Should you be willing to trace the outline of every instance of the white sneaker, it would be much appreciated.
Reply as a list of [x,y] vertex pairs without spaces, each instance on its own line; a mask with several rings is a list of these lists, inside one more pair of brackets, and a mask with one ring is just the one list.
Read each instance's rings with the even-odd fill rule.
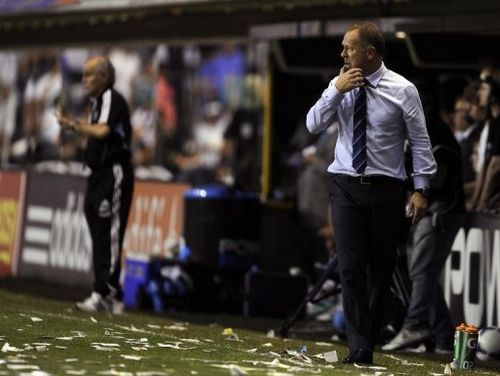
[[76,302],[76,308],[82,311],[88,312],[109,311],[109,304],[105,302],[105,301],[100,294],[96,292],[92,292],[92,294],[82,302]]
[[109,299],[110,303],[110,309],[111,313],[115,315],[119,315],[123,314],[125,310],[125,306],[123,302],[115,298],[111,298]]
[[381,347],[383,351],[396,351],[406,349],[415,346],[419,345],[429,339],[430,335],[430,331],[427,329],[418,329],[414,330],[406,328],[402,328],[398,334],[388,343]]

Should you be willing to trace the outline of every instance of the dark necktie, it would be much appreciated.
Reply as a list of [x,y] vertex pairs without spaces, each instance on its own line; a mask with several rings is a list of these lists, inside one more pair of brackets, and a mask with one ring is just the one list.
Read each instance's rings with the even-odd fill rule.
[[353,149],[353,156],[352,165],[356,172],[360,174],[363,174],[367,165],[366,146],[366,91],[363,85],[359,90],[356,97],[355,102],[353,120],[353,137],[352,141]]

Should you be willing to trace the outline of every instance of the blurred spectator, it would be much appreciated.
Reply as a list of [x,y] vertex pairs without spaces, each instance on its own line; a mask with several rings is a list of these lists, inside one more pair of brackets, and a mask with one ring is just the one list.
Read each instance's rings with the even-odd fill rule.
[[482,75],[483,79],[481,83],[478,94],[480,105],[487,105],[488,111],[488,118],[481,134],[478,145],[477,152],[477,168],[478,173],[474,188],[474,192],[472,197],[467,204],[469,210],[478,211],[498,211],[500,208],[500,84],[491,76],[486,75],[483,71]]
[[[63,81],[61,68],[59,58],[56,53],[50,53],[42,56],[35,63],[37,66],[33,73],[28,80],[24,94],[24,103],[26,111],[25,125],[27,126],[26,135],[28,138],[33,161],[53,160],[59,158],[58,143],[60,128],[53,111],[61,105],[61,97],[63,86]],[[41,75],[37,74],[40,69]]]
[[193,126],[193,133],[192,137],[186,144],[185,150],[187,154],[179,154],[176,159],[177,163],[180,168],[178,176],[178,181],[188,182],[193,185],[207,184],[212,183],[218,180],[217,171],[222,160],[223,138],[224,133],[231,119],[228,111],[224,109],[222,103],[215,101],[207,103],[204,107],[204,118]]
[[213,89],[214,97],[206,99],[218,99],[225,105],[235,109],[240,103],[241,97],[241,86],[245,69],[245,64],[243,50],[232,44],[226,43],[221,50],[217,50],[213,56],[200,67],[199,74],[207,85]]
[[475,181],[477,176],[475,167],[475,163],[477,150],[477,144],[486,119],[486,108],[482,106],[481,107],[476,99],[474,102],[470,103],[468,127],[461,135],[461,137],[458,141],[461,149],[463,162],[463,174],[465,194],[467,201],[472,195]]
[[5,166],[8,162],[10,153],[11,140],[15,129],[17,103],[18,99],[18,94],[16,89],[17,67],[17,56],[13,53],[0,53],[0,162],[1,166]]
[[440,118],[435,117],[428,120],[427,124],[433,152],[437,165],[437,173],[430,179],[430,193],[428,201],[428,210],[425,216],[413,226],[410,232],[410,241],[408,261],[409,274],[411,282],[411,298],[405,319],[402,327],[398,334],[387,344],[382,347],[383,350],[390,351],[400,350],[426,343],[433,339],[436,353],[452,353],[454,329],[450,315],[439,281],[442,269],[450,252],[453,241],[461,223],[461,215],[465,210],[465,203],[463,189],[461,154],[459,146],[452,133],[449,126]]
[[155,160],[156,163],[164,166],[175,174],[178,172],[176,157],[180,152],[182,146],[181,127],[178,126],[179,119],[178,114],[177,94],[173,84],[170,80],[169,67],[165,61],[157,64],[158,73],[155,89],[155,108],[158,114],[157,141]]
[[158,120],[158,112],[155,107],[155,91],[156,79],[152,61],[149,61],[144,68],[143,73],[134,78],[132,85],[132,89],[133,95],[131,121],[133,129],[132,147],[133,159],[134,165],[151,165],[154,161]]
[[262,84],[259,78],[256,74],[248,74],[245,79],[245,84],[243,88],[242,102],[241,106],[237,108],[228,127],[224,134],[223,160],[225,169],[223,172],[225,183],[234,184],[237,188],[255,191],[260,191],[261,150],[259,146],[262,135]]
[[128,103],[131,103],[133,98],[133,89],[132,84],[134,80],[141,72],[141,59],[138,53],[132,49],[124,48],[113,48],[110,52],[108,57],[115,68],[116,84],[116,90],[122,94]]
[[325,130],[315,142],[302,150],[303,164],[300,170],[297,181],[297,205],[302,231],[302,253],[306,260],[305,265],[310,269],[305,271],[312,275],[314,262],[325,262],[333,245],[333,228],[330,217],[329,205],[329,199],[331,174],[327,171],[327,167],[332,163],[334,157],[332,152],[335,148],[338,135],[338,124],[336,123]]
[[175,94],[174,89],[168,78],[168,71],[166,65],[159,65],[159,75],[156,84],[156,108],[159,113],[160,118],[162,122],[162,128],[163,132],[169,135],[174,133],[177,126],[177,111],[175,101]]
[[455,100],[454,109],[452,120],[452,126],[455,138],[460,142],[464,138],[464,134],[468,130],[470,122],[470,116],[471,104],[466,97],[460,96]]

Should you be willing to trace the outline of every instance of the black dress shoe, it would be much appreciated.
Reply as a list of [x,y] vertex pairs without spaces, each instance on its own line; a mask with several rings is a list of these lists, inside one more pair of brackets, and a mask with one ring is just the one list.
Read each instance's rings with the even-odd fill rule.
[[352,364],[352,363],[367,364],[373,364],[373,353],[367,350],[361,349],[353,352],[350,352],[348,356],[344,358],[343,363]]

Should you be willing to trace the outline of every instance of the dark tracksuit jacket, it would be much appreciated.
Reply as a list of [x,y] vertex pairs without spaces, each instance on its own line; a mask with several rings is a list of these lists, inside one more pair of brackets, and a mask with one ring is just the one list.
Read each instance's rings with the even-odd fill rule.
[[92,240],[94,281],[93,289],[104,297],[111,293],[118,299],[122,300],[123,292],[119,283],[121,267],[121,251],[133,193],[134,177],[131,161],[131,128],[129,108],[124,98],[113,89],[109,88],[103,92],[101,96],[92,101],[92,109],[90,117],[90,124],[106,123],[110,128],[110,134],[104,139],[87,137],[86,162],[92,171],[88,179],[85,200],[85,214]]

